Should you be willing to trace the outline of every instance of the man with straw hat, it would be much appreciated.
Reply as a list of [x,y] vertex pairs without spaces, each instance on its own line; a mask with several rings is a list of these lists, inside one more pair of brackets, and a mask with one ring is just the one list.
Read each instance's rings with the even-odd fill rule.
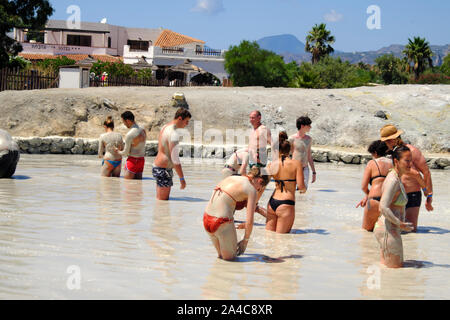
[[431,175],[430,171],[425,158],[419,149],[409,144],[405,144],[401,138],[404,131],[398,129],[393,125],[385,125],[380,131],[381,141],[384,141],[390,150],[400,146],[405,145],[411,150],[412,156],[412,169],[411,174],[405,175],[402,178],[402,183],[404,184],[406,192],[408,196],[408,202],[406,206],[406,221],[413,223],[414,228],[413,232],[417,231],[418,218],[422,200],[421,197],[421,188],[417,181],[413,176],[415,174],[422,174],[427,186],[423,190],[424,194],[427,198],[425,206],[428,211],[433,211],[432,201],[433,199],[433,189]]

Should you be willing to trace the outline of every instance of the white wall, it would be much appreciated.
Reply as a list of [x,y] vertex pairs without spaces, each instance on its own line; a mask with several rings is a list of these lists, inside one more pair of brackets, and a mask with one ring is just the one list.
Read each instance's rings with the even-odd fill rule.
[[61,67],[60,72],[59,88],[80,88],[81,76],[81,72],[79,68],[62,68]]

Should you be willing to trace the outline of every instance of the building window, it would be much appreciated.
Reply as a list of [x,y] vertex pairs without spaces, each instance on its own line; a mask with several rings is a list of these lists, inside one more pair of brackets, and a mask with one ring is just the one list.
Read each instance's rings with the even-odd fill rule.
[[112,41],[111,37],[108,37],[108,48],[111,48],[112,44]]
[[81,46],[85,46],[89,47],[91,46],[92,38],[91,36],[75,35],[67,35],[67,45]]
[[149,41],[132,40],[128,40],[127,44],[130,46],[130,51],[148,51],[149,47]]

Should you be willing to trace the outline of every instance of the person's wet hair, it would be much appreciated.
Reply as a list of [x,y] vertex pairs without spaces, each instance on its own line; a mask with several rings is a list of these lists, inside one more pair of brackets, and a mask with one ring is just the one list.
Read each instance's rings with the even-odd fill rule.
[[192,117],[191,113],[188,110],[184,108],[179,108],[181,109],[178,109],[174,117],[174,119],[177,119],[181,117],[183,121],[184,120],[188,118],[191,119]]
[[282,157],[282,161],[284,161],[289,155],[291,149],[291,145],[288,140],[288,136],[286,132],[285,131],[281,131],[279,134],[279,151]]
[[380,140],[375,140],[377,141],[372,142],[368,148],[368,152],[372,154],[376,153],[379,157],[385,157],[388,151],[388,147],[385,142],[384,142]]
[[130,111],[125,111],[127,112],[122,113],[121,118],[125,120],[129,120],[134,122],[135,120],[134,114]]
[[104,122],[104,126],[108,128],[114,129],[114,121],[112,117],[110,116],[108,116],[106,120]]
[[402,157],[403,153],[407,152],[411,152],[411,150],[405,145],[401,145],[403,146],[398,146],[393,149],[392,154],[392,160],[395,166],[395,159],[398,161],[400,161],[401,157]]
[[267,175],[263,175],[261,169],[257,167],[254,167],[250,170],[249,175],[250,175],[254,178],[260,178],[263,180],[262,183],[263,186],[267,186],[267,185],[269,182],[269,176]]
[[297,129],[300,130],[302,126],[312,125],[312,122],[310,118],[306,116],[303,116],[297,119]]

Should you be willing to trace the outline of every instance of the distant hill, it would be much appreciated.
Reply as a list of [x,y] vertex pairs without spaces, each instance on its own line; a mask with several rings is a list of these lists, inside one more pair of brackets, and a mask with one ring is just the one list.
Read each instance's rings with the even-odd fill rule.
[[[272,36],[263,38],[257,41],[261,48],[272,51],[283,56],[286,62],[296,61],[298,63],[306,61],[311,61],[311,54],[305,52],[305,44],[300,41],[293,35],[287,35]],[[385,54],[393,54],[398,57],[403,57],[404,45],[395,44],[387,47],[384,47],[376,51],[356,52],[348,52],[336,51],[332,56],[339,57],[343,60],[354,64],[355,63],[363,62],[367,64],[375,64],[375,59],[379,56]],[[439,46],[432,45],[430,46],[434,54],[433,61],[433,65],[438,66],[442,64],[444,57],[450,53],[450,44],[447,45]]]
[[261,48],[272,51],[278,54],[300,54],[304,53],[305,48],[305,44],[300,41],[293,35],[287,34],[283,34],[285,35],[281,35],[265,37],[257,41],[257,42]]

